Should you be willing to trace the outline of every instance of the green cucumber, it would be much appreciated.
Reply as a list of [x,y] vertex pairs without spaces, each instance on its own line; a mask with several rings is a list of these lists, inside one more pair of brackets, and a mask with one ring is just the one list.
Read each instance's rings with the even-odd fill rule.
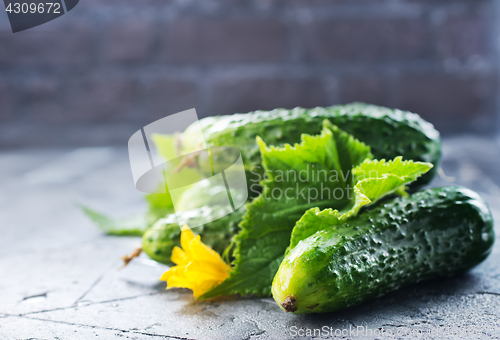
[[[176,203],[177,212],[166,215],[166,217],[160,219],[144,232],[142,249],[148,254],[151,259],[164,264],[171,265],[170,257],[174,246],[180,246],[180,235],[181,229],[177,222],[178,217],[182,218],[184,214],[193,218],[201,216],[209,220],[225,214],[226,215],[206,224],[193,228],[194,233],[201,236],[203,242],[221,254],[230,243],[231,239],[238,231],[238,224],[241,220],[244,210],[244,205],[232,213],[227,214],[229,207],[224,203],[228,200],[227,188],[224,186],[211,185],[203,180],[192,185],[181,194]],[[232,195],[239,195],[237,190],[233,190]],[[204,207],[200,209],[196,207]]]
[[402,197],[387,201],[341,225],[317,232],[299,243],[287,253],[274,279],[272,287],[273,297],[281,308],[294,314],[321,313],[341,310],[379,296],[403,286],[427,279],[449,276],[469,269],[481,262],[489,255],[495,239],[491,214],[486,203],[473,191],[459,187],[444,187],[425,190],[406,197]]
[[[179,226],[176,222],[160,219],[147,230],[146,230],[142,237],[142,250],[153,260],[167,265],[171,265],[173,264],[170,259],[174,246],[180,246],[180,235],[181,231]],[[174,214],[169,216],[175,216]]]
[[[181,230],[177,222],[175,213],[159,220],[143,234],[143,239],[142,249],[150,258],[158,262],[169,265],[173,264],[170,259],[174,246],[180,246],[180,236]],[[221,255],[229,245],[233,237],[239,231],[238,224],[242,218],[244,211],[244,205],[241,208],[225,216],[201,226],[193,228],[194,234],[202,236],[202,241]]]
[[[441,156],[441,145],[438,131],[429,123],[416,114],[409,112],[360,103],[354,103],[346,105],[334,106],[325,108],[319,107],[311,109],[297,108],[291,110],[277,109],[270,111],[257,111],[245,114],[238,114],[226,116],[209,117],[199,120],[208,146],[234,146],[240,150],[247,173],[249,187],[261,178],[263,172],[259,147],[255,141],[255,136],[260,136],[268,145],[281,146],[286,143],[294,144],[300,142],[301,134],[315,135],[321,133],[323,120],[327,119],[344,131],[370,146],[375,159],[392,159],[398,156],[402,156],[406,160],[429,162],[433,164],[435,168],[415,182],[417,187],[430,182],[437,171]],[[181,143],[186,152],[199,146],[201,137],[194,127],[185,130],[181,138]]]

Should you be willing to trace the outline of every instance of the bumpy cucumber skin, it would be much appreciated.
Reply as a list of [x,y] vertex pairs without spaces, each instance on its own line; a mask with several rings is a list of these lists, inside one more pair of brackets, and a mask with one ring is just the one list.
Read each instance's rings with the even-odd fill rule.
[[157,222],[143,234],[142,242],[142,250],[153,260],[168,265],[173,265],[170,259],[173,247],[176,246],[180,246],[180,226],[176,223],[164,223],[161,219]]
[[[261,166],[260,150],[255,140],[255,136],[261,136],[267,144],[279,146],[288,143],[299,143],[301,134],[320,134],[322,126],[323,119],[329,119],[332,123],[370,146],[375,159],[392,159],[399,155],[408,160],[429,162],[433,164],[434,168],[416,181],[414,187],[418,187],[430,182],[436,173],[441,157],[441,144],[439,134],[432,125],[413,113],[360,103],[353,103],[346,105],[310,109],[296,108],[291,110],[277,109],[270,111],[257,111],[249,113],[205,118],[200,121],[208,145],[221,146],[234,146],[240,149],[247,170],[254,166]],[[182,139],[187,140],[200,138],[189,133]],[[250,180],[260,177],[248,171],[247,176]]]
[[273,297],[282,308],[295,314],[320,313],[341,310],[379,296],[403,286],[427,279],[453,275],[467,270],[484,260],[489,254],[495,239],[491,214],[486,203],[473,191],[458,187],[443,187],[418,192],[407,198],[398,198],[363,213],[356,218],[343,225],[319,232],[302,241],[286,255],[274,280],[272,288]]
[[[180,236],[181,230],[179,226],[175,221],[175,213],[165,218],[158,221],[143,234],[142,250],[152,259],[158,262],[168,265],[173,265],[170,259],[174,246],[180,246]],[[199,227],[193,228],[193,233],[200,235],[203,242],[220,254],[225,250],[230,243],[233,237],[238,231],[238,224],[241,220],[244,212],[244,206],[234,212],[219,219]]]

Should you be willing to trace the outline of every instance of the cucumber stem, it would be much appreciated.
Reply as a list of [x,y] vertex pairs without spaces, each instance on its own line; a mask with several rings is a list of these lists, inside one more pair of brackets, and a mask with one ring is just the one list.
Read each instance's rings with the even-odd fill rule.
[[142,247],[138,247],[140,248],[137,248],[129,255],[122,256],[121,258],[123,261],[124,262],[122,267],[120,269],[124,268],[126,266],[135,258],[139,256],[142,252]]
[[281,305],[285,310],[288,314],[288,312],[293,312],[297,311],[297,307],[296,304],[297,300],[295,296],[291,295],[288,295],[285,299],[285,300]]

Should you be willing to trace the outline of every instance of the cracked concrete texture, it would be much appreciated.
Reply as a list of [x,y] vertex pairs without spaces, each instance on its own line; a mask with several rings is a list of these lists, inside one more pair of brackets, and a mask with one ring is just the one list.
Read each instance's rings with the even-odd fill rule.
[[[87,242],[61,250],[28,253],[0,258],[0,267],[4,273],[11,273],[5,281],[0,284],[3,289],[0,295],[2,302],[0,306],[0,312],[18,314],[67,306],[69,301],[73,304],[81,302],[87,298],[89,288],[102,276],[119,268],[121,264],[119,257],[135,246],[137,241],[125,238],[120,240],[110,238],[109,240],[99,239]],[[126,294],[137,294],[149,291],[139,286],[128,289]],[[107,299],[117,298],[116,294],[110,288]],[[119,292],[121,287],[114,285],[113,287]],[[123,290],[119,297],[123,298]]]
[[3,330],[4,334],[16,334],[16,339],[111,339],[115,338],[124,339],[148,339],[152,340],[159,339],[176,339],[162,336],[156,336],[149,334],[144,334],[130,330],[125,330],[101,327],[88,326],[84,325],[78,325],[73,323],[55,322],[48,322],[44,320],[40,320],[24,317],[12,316],[5,319],[1,329]]
[[[296,316],[283,313],[272,299],[232,299],[228,301],[194,302],[191,293],[185,290],[164,291],[165,285],[157,279],[167,268],[150,260],[144,254],[121,271],[119,258],[140,244],[140,238],[110,237],[101,234],[81,213],[74,203],[82,203],[119,216],[141,211],[142,195],[134,190],[125,149],[115,149],[109,157],[109,163],[97,165],[89,174],[65,173],[66,180],[58,183],[48,181],[35,184],[28,183],[26,174],[67,155],[68,150],[22,151],[0,153],[0,235],[0,339],[86,339],[91,338],[160,339],[241,339],[332,338],[379,339],[410,338],[441,339],[500,338],[500,246],[498,241],[489,259],[468,273],[452,278],[422,283],[396,291],[381,298],[342,312],[319,315]],[[435,180],[433,186],[461,184],[481,193],[491,206],[496,221],[500,220],[500,144],[498,140],[463,137],[444,141],[444,176]]]

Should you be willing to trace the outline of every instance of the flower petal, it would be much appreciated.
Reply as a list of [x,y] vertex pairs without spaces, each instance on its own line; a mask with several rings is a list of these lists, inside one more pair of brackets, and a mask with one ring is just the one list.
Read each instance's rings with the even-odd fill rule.
[[181,230],[182,230],[181,235],[181,246],[184,251],[189,254],[190,244],[190,242],[196,238],[196,237],[189,227],[186,225],[184,225]]
[[192,290],[195,298],[200,296],[226,279],[229,275],[231,267],[225,263],[217,252],[201,242],[200,236],[196,236],[186,224],[182,229],[181,238],[181,243],[182,249],[175,246],[172,252],[171,259],[176,265],[163,274],[160,280],[167,281],[167,289],[174,288],[188,288]]
[[175,246],[172,251],[171,257],[171,261],[177,265],[185,265],[189,263],[189,258],[188,258],[186,253],[180,248],[176,246]]

